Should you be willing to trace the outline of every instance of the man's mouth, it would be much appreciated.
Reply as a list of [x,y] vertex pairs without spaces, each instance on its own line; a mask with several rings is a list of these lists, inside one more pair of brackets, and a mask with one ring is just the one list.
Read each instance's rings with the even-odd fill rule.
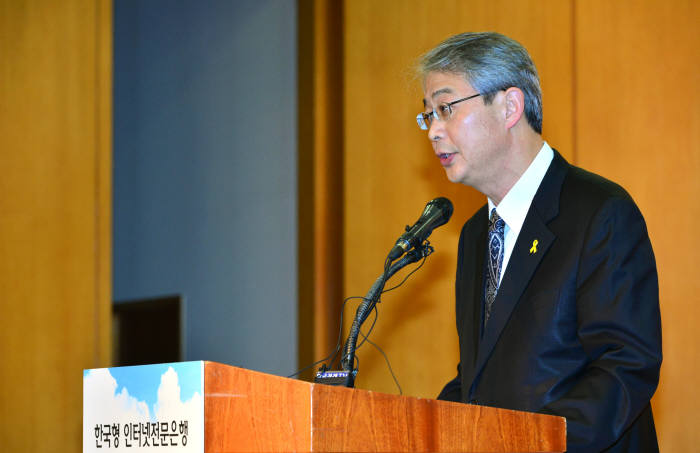
[[454,153],[441,153],[437,155],[442,165],[450,165],[453,159]]

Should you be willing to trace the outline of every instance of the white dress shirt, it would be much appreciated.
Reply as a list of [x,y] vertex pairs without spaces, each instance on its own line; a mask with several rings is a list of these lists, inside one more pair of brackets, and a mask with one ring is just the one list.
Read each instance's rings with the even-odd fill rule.
[[504,240],[504,254],[499,281],[499,286],[505,272],[516,241],[535,195],[554,156],[553,149],[545,142],[535,158],[527,169],[498,205],[494,204],[490,198],[488,200],[489,214],[495,206],[497,214],[505,221]]

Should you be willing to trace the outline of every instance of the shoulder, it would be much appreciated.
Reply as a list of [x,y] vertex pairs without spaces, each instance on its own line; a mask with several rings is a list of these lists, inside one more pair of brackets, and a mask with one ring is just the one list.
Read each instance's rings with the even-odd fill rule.
[[533,201],[533,207],[543,221],[558,234],[571,240],[588,237],[596,231],[602,234],[609,229],[632,224],[641,233],[646,229],[642,215],[629,193],[619,184],[599,175],[570,164],[559,154],[555,152],[555,157]]
[[630,194],[621,185],[602,176],[566,163],[566,168],[562,175],[558,206],[559,215],[576,217],[586,223],[586,219],[590,220],[602,212],[609,212],[618,209],[638,211],[636,204]]
[[[559,156],[555,156],[556,166],[554,173],[559,172],[561,185],[558,195],[558,211],[549,224],[556,233],[570,244],[579,244],[581,248],[581,256],[595,257],[590,261],[594,267],[603,262],[614,262],[613,258],[618,258],[620,263],[634,256],[655,268],[653,253],[645,220],[639,208],[629,193],[619,184],[599,175],[567,163]],[[554,185],[550,184],[548,188],[552,189]],[[605,259],[600,257],[607,254]]]
[[615,182],[591,172],[569,164],[560,153],[554,150],[554,157],[534,197],[531,207],[539,216],[543,222],[548,223],[554,219],[574,221],[579,225],[589,219],[604,206],[612,202],[620,202],[635,205],[628,192]]
[[612,181],[601,176],[578,167],[570,166],[562,184],[562,196],[584,200],[590,200],[591,203],[603,203],[608,200],[613,199],[632,201],[632,198],[626,190],[620,185]]

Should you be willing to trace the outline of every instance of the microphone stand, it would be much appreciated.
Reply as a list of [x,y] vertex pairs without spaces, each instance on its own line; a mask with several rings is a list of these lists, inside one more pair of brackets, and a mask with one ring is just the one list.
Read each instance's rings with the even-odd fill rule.
[[400,259],[386,268],[384,273],[378,277],[357,309],[348,337],[344,346],[344,354],[341,361],[342,371],[328,371],[324,364],[318,372],[314,382],[332,385],[339,385],[352,388],[358,370],[354,366],[356,346],[361,326],[367,318],[378,301],[386,282],[399,270],[409,264],[414,263],[430,255],[434,250],[427,241],[425,243],[409,251]]

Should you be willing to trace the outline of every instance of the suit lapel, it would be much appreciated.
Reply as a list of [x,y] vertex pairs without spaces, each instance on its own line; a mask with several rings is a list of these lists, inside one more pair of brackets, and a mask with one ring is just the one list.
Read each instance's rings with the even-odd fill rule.
[[[478,375],[491,353],[509,319],[512,312],[530,281],[539,264],[556,237],[537,216],[528,215],[528,219],[524,224],[514,248],[508,265],[511,271],[507,270],[503,278],[493,305],[491,316],[485,328],[483,338],[479,345],[474,375]],[[534,239],[538,241],[536,248],[537,252],[530,253]]]
[[461,347],[463,351],[463,358],[468,360],[461,360],[462,381],[469,384],[473,378],[475,365],[480,337],[480,331],[482,312],[483,269],[486,252],[488,217],[488,207],[484,206],[477,214],[473,220],[473,230],[466,234],[470,242],[462,246],[462,263],[463,269],[458,278],[463,278],[461,293],[456,296],[466,302],[460,306],[472,309],[462,315],[462,330]]
[[[478,381],[478,377],[490,356],[513,311],[530,282],[541,261],[556,238],[546,224],[558,214],[560,190],[569,164],[555,151],[555,156],[534,198],[515,244],[513,251],[493,305],[492,312],[482,339],[478,344],[476,360],[473,371],[472,389]],[[480,293],[478,305],[483,305]]]

